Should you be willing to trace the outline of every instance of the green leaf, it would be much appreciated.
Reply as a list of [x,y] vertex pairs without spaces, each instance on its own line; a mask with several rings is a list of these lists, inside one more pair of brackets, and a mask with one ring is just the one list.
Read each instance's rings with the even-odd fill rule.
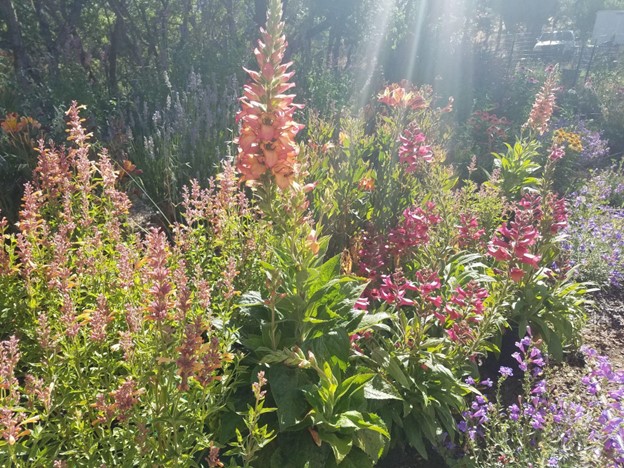
[[384,312],[369,314],[364,314],[360,322],[359,327],[362,329],[370,328],[378,325],[385,320],[392,318],[391,314]]
[[[300,468],[305,467],[314,468],[328,466],[333,459],[330,454],[328,445],[324,444],[320,447],[314,444],[312,437],[306,430],[294,433],[285,433],[280,435],[278,448],[270,455],[270,464],[271,468]],[[258,461],[253,466],[262,467],[267,466],[267,464]]]
[[333,452],[335,459],[339,465],[349,453],[353,445],[353,439],[351,435],[345,436],[332,432],[319,431],[319,436],[321,440],[327,442],[330,446]]
[[267,375],[268,380],[270,384],[269,388],[278,408],[277,413],[280,430],[284,431],[302,421],[308,408],[308,404],[301,390],[303,386],[309,383],[301,370],[288,368],[281,365],[277,365],[269,368]]
[[404,423],[404,430],[409,444],[418,451],[419,454],[426,460],[428,460],[428,455],[423,439],[423,435],[417,423],[412,418],[408,418],[410,419]]
[[377,462],[383,453],[388,440],[382,435],[383,434],[368,430],[361,430],[356,433],[354,441],[355,445],[367,454],[371,458],[373,462]]
[[247,307],[264,305],[264,301],[262,297],[260,292],[256,291],[251,291],[244,293],[241,297],[239,301],[239,307]]
[[358,427],[357,428],[370,430],[379,433],[388,439],[390,436],[384,422],[379,416],[373,413],[361,413],[357,411],[348,411],[341,414],[340,420],[344,419],[348,419]]
[[393,387],[386,383],[380,378],[375,378],[366,384],[364,388],[364,398],[372,400],[402,400],[402,398],[396,391]]
[[350,350],[350,342],[348,333],[341,327],[334,330],[329,331],[321,336],[310,341],[310,346],[312,351],[319,361],[328,361],[335,365],[338,365],[342,372],[346,372],[348,365],[348,361]]
[[[356,446],[352,448],[352,449],[344,460],[339,464],[340,468],[371,468],[374,466],[373,461],[366,453]],[[358,440],[355,440],[356,445]]]
[[307,286],[308,290],[311,295],[331,281],[331,280],[340,276],[340,255],[336,255],[325,262],[315,271],[316,275],[309,281]]
[[349,399],[353,395],[363,388],[367,382],[374,378],[375,374],[371,373],[365,374],[357,374],[344,380],[343,382],[339,384],[337,391],[337,400],[340,400],[344,398]]

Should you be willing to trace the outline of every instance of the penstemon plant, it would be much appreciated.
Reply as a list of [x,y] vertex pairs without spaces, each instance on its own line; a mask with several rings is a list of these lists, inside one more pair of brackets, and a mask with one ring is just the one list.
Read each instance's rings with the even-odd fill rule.
[[[540,348],[540,342],[532,337],[530,328],[526,335],[516,343],[517,351],[512,355],[517,363],[516,369],[503,366],[499,368],[499,378],[493,401],[482,395],[477,396],[467,410],[463,412],[458,428],[462,436],[460,440],[463,457],[449,459],[452,466],[476,466],[490,467],[507,465],[560,467],[575,466],[620,466],[624,458],[621,385],[624,375],[621,371],[615,371],[607,358],[590,349],[583,349],[588,368],[581,380],[574,385],[570,393],[557,392],[550,383],[548,363]],[[515,401],[505,401],[501,391],[513,377],[521,377],[521,392]],[[583,395],[588,404],[579,404]]]

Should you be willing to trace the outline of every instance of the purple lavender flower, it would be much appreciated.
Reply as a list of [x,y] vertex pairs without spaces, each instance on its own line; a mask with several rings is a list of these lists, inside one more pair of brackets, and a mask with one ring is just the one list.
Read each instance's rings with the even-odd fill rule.
[[531,391],[531,394],[538,395],[542,395],[547,392],[546,385],[546,381],[544,380],[540,380],[536,384]]
[[528,369],[527,363],[525,362],[523,357],[520,353],[516,352],[515,351],[512,355],[513,358],[519,363],[519,367],[521,371],[526,372]]
[[466,421],[464,419],[457,424],[457,428],[460,432],[464,433],[468,430],[468,426]]

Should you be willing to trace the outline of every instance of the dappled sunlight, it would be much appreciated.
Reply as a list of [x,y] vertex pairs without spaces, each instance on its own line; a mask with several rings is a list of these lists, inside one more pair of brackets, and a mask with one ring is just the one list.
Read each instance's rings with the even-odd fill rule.
[[[596,7],[613,5],[609,0],[498,2],[475,0],[212,0],[173,2],[77,1],[71,11],[61,8],[62,0],[1,2],[0,130],[0,467],[140,466],[310,468],[425,468],[454,466],[615,467],[624,465],[624,170],[624,44],[577,43],[575,38],[589,38]],[[534,46],[538,34],[566,37],[566,45]],[[620,14],[605,9],[599,16],[609,19]]]

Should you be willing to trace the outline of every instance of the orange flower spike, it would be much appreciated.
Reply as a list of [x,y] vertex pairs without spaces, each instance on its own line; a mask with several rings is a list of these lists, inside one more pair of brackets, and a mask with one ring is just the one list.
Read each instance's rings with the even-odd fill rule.
[[280,0],[270,0],[267,11],[267,24],[266,29],[261,28],[261,38],[254,52],[258,65],[259,71],[245,69],[252,81],[243,87],[244,93],[241,99],[241,108],[236,119],[241,125],[240,137],[235,141],[239,146],[236,166],[241,174],[241,181],[256,181],[266,172],[270,171],[279,187],[285,189],[291,184],[297,174],[296,159],[300,149],[293,139],[303,126],[291,120],[295,110],[303,107],[293,103],[294,95],[283,94],[295,85],[289,81],[295,73],[287,71],[292,63],[281,64],[287,44],[283,34],[282,7]]

